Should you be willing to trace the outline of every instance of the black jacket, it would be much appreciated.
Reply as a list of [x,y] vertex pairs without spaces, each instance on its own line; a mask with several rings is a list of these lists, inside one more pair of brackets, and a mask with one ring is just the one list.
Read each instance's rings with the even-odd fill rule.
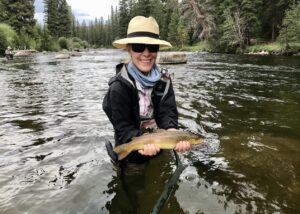
[[[112,77],[109,82],[109,89],[103,101],[103,109],[114,127],[116,143],[115,144],[117,145],[129,142],[133,137],[140,136],[144,131],[140,129],[139,100],[138,91],[135,84],[135,80],[129,74],[125,65],[120,63],[116,68],[117,76]],[[161,80],[159,80],[153,89],[151,97],[154,110],[154,118],[159,129],[178,128],[178,113],[172,83],[169,77],[163,74]]]

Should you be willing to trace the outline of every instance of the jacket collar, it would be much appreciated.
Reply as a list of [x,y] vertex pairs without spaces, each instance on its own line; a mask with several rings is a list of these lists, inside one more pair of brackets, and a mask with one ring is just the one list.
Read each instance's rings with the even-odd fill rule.
[[110,79],[108,84],[111,85],[113,82],[118,81],[122,82],[132,88],[136,89],[135,81],[134,80],[129,74],[127,71],[127,67],[125,63],[121,63],[116,66],[116,75]]

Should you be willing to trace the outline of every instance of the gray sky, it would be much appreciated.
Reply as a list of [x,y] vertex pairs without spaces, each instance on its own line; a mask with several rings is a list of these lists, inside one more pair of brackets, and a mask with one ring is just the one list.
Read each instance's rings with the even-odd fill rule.
[[[111,10],[111,6],[117,7],[119,0],[67,0],[67,3],[71,6],[72,10],[72,11],[75,16],[80,22],[84,20],[88,21],[89,20],[93,20],[96,18],[94,17],[100,18],[101,16],[106,20],[110,14]],[[36,0],[35,3],[35,17],[38,21],[39,23],[43,23],[43,19],[44,15],[43,13],[44,9],[43,0]]]

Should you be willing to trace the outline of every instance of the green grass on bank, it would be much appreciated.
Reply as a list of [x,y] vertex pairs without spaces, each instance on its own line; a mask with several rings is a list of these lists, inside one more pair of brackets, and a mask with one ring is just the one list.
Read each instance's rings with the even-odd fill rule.
[[281,52],[284,48],[285,47],[281,44],[276,42],[272,43],[264,44],[259,44],[248,46],[245,51],[247,53],[255,53],[259,52],[266,51],[270,53]]
[[186,51],[190,51],[194,52],[192,51],[207,52],[213,52],[213,50],[208,42],[204,41],[200,42],[199,42],[191,46],[185,46],[181,48],[181,50]]
[[199,42],[191,46],[176,47],[168,48],[162,48],[161,51],[184,51],[197,52],[195,51],[204,52],[213,52],[213,51],[208,42],[204,41],[200,42]]
[[268,52],[270,54],[275,54],[294,53],[299,53],[300,51],[300,43],[293,43],[285,44],[281,44],[277,42],[272,42],[274,43],[260,44],[252,45],[247,47],[245,51],[247,53],[258,53],[264,51]]
[[[272,42],[274,43],[266,43],[256,44],[248,46],[245,50],[237,49],[237,53],[255,53],[268,52],[268,54],[281,55],[287,55],[291,54],[300,53],[300,43],[295,43],[283,44],[276,42]],[[183,51],[198,52],[196,51],[203,52],[215,52],[215,51],[209,43],[205,41],[203,41],[195,44],[191,46],[176,47],[170,48],[162,48],[161,51]]]

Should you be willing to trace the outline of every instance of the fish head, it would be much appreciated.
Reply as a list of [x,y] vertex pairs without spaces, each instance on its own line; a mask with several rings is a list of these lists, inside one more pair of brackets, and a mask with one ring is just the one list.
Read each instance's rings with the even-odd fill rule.
[[192,134],[189,136],[188,142],[189,140],[190,144],[199,144],[203,143],[203,139],[198,135]]

